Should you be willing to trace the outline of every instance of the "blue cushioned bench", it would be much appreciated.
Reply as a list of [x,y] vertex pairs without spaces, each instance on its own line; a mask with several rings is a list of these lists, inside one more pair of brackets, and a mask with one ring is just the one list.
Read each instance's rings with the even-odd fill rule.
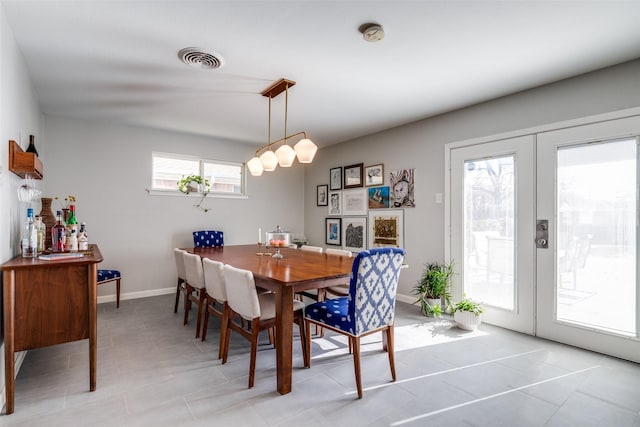
[[113,281],[116,281],[116,290],[117,308],[119,308],[120,296],[120,287],[121,275],[120,271],[116,270],[99,269],[98,272],[97,284],[99,285]]

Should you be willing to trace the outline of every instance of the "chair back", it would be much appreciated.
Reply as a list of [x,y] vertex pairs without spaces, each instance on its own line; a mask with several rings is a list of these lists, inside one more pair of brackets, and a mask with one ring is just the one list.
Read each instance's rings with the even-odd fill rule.
[[203,289],[205,286],[203,270],[201,258],[198,254],[191,254],[187,252],[184,252],[183,255],[186,273],[186,280],[189,285],[195,288],[199,289]]
[[232,310],[247,320],[251,320],[261,315],[260,306],[253,275],[251,271],[236,268],[226,264],[224,266],[225,285],[228,304]]
[[216,301],[223,302],[227,301],[227,298],[225,286],[224,265],[223,263],[206,258],[202,258],[204,278],[207,294],[216,300]]
[[354,255],[351,251],[339,249],[329,248],[328,247],[325,251],[326,254],[337,255],[351,257]]
[[220,247],[224,246],[223,231],[206,230],[201,231],[193,231],[193,241],[195,247]]
[[303,245],[299,248],[303,251],[307,251],[312,252],[321,253],[323,252],[323,248],[321,247],[305,245]]
[[178,277],[181,279],[186,280],[186,272],[185,268],[183,255],[186,251],[183,250],[178,248],[174,248],[174,254],[177,273]]
[[395,309],[396,294],[400,271],[403,263],[405,250],[397,248],[375,248],[358,253],[353,263],[349,291],[349,313],[352,320],[351,332],[357,335],[385,326],[393,324]]

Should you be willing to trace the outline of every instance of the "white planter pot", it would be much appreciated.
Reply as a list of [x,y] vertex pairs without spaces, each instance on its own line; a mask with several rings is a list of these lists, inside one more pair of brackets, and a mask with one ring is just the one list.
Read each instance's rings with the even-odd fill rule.
[[454,320],[457,326],[462,329],[472,331],[476,329],[481,322],[481,315],[476,316],[473,312],[463,311],[456,311],[454,314]]
[[435,298],[433,299],[429,298],[428,300],[427,298],[427,303],[432,307],[441,306],[441,299],[439,298]]

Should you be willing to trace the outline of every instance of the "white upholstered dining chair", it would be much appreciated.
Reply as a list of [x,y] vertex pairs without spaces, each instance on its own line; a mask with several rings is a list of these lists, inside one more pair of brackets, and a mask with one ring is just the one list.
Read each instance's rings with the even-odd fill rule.
[[[257,348],[259,332],[267,329],[274,328],[275,324],[276,310],[275,294],[271,293],[257,294],[255,281],[251,271],[236,268],[226,264],[224,268],[225,284],[229,309],[229,317],[226,327],[226,333],[222,363],[226,364],[229,351],[231,331],[235,331],[251,342],[250,365],[248,387],[252,388],[254,384]],[[299,324],[304,366],[308,367],[310,362],[307,355],[303,312],[304,304],[299,301],[294,301],[293,305],[294,313],[294,322]],[[233,321],[236,316],[246,320],[250,329],[245,328],[242,324]]]
[[196,303],[198,308],[195,339],[200,337],[200,329],[203,309],[205,305],[205,287],[204,276],[201,257],[196,254],[191,254],[184,251],[183,256],[186,272],[185,297],[185,322],[188,322],[188,314],[192,302]]
[[[184,250],[178,248],[174,248],[174,255],[177,273],[177,286],[175,302],[174,313],[177,313],[180,295],[182,291],[186,295],[185,285],[186,283],[186,271],[184,265],[184,260],[183,256]],[[187,315],[185,315],[184,324],[187,325]]]
[[322,247],[306,245],[302,245],[299,250],[306,251],[320,253],[324,252]]
[[222,358],[224,347],[224,339],[226,331],[226,324],[228,320],[228,307],[225,283],[224,268],[223,263],[206,258],[202,258],[205,287],[205,300],[204,321],[202,327],[202,341],[205,341],[208,329],[209,315],[212,314],[221,320],[218,359]]

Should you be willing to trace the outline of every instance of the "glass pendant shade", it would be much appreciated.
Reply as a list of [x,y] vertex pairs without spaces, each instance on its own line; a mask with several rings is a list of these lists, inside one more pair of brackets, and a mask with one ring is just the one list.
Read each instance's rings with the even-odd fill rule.
[[317,147],[310,139],[304,138],[297,143],[294,147],[295,152],[300,163],[311,163],[317,151]]
[[276,150],[275,154],[276,154],[278,160],[278,164],[282,167],[291,167],[296,157],[296,153],[293,148],[287,144],[284,144]]
[[278,164],[278,159],[276,155],[273,151],[269,149],[260,155],[260,160],[265,171],[274,171]]
[[262,163],[258,157],[254,157],[246,163],[252,176],[261,176],[263,172],[264,169]]

